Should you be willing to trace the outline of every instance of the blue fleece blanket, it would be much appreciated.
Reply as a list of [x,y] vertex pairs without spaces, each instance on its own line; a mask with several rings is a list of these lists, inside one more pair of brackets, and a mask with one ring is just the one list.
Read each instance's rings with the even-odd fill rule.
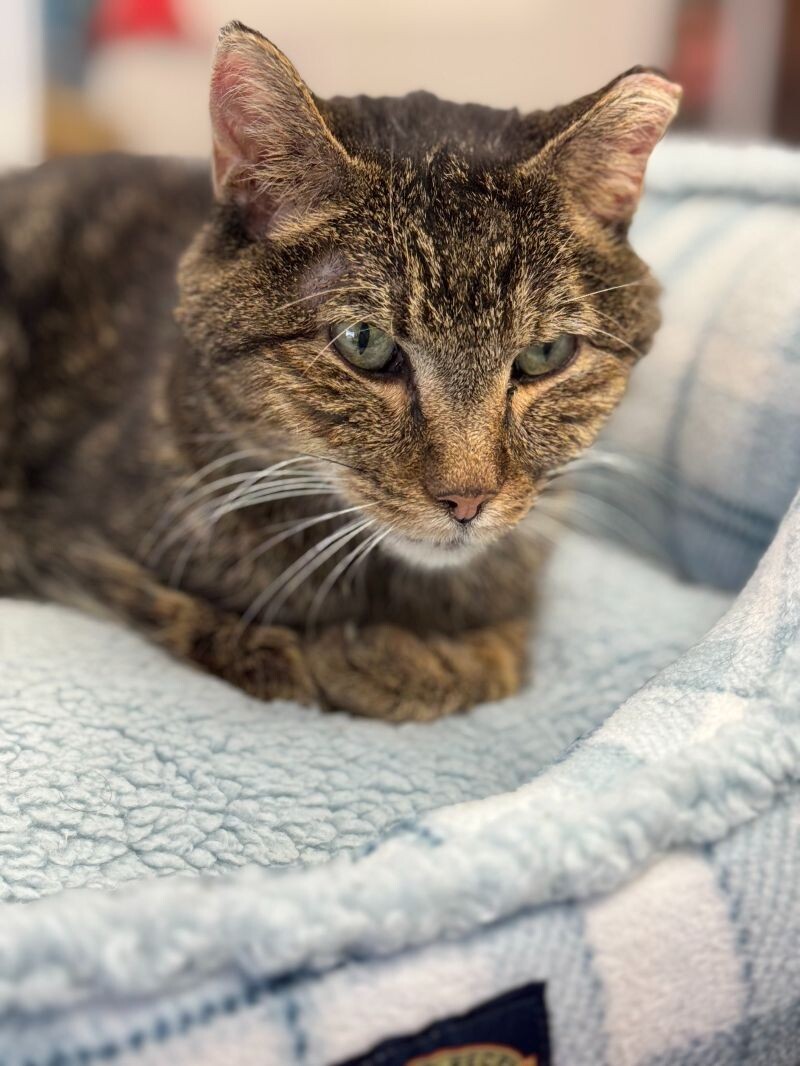
[[[621,546],[576,534],[564,539],[547,574],[532,685],[517,697],[444,722],[397,727],[278,704],[264,705],[170,660],[128,632],[55,607],[16,602],[0,604],[0,1063],[7,1066],[68,1066],[106,1061],[169,1066],[334,1065],[533,981],[544,983],[553,1064],[557,1066],[661,1066],[795,1063],[800,1036],[800,504],[791,500],[800,483],[800,161],[781,150],[726,150],[674,143],[656,154],[635,240],[666,283],[665,327],[609,433],[607,446],[646,456],[673,472],[647,499],[661,563]],[[407,1061],[383,1049],[366,1060],[372,1066]]]

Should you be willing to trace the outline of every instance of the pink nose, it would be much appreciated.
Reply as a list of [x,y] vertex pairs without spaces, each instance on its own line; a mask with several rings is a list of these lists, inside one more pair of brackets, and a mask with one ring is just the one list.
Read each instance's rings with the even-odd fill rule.
[[492,493],[485,493],[467,496],[454,494],[447,496],[438,496],[437,499],[448,507],[453,517],[458,521],[465,524],[473,520],[479,513],[484,503],[491,498]]

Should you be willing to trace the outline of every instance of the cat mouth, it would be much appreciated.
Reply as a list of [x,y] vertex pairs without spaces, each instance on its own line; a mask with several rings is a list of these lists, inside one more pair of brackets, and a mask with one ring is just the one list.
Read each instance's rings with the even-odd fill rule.
[[450,540],[439,540],[412,537],[394,531],[386,537],[385,544],[387,549],[398,558],[420,569],[441,569],[461,566],[484,552],[489,545],[464,535]]

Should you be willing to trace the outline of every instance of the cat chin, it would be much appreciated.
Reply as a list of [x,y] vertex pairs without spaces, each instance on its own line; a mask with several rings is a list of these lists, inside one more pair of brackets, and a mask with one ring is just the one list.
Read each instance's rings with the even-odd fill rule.
[[394,534],[386,539],[386,550],[390,552],[397,558],[417,569],[430,570],[453,569],[464,565],[485,551],[486,545],[473,542],[465,543],[437,544],[433,542],[416,541]]

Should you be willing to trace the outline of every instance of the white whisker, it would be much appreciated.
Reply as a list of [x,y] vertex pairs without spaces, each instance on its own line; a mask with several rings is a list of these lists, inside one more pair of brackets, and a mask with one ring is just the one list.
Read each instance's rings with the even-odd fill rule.
[[364,561],[366,557],[391,530],[386,529],[369,535],[353,549],[334,567],[321,584],[312,601],[307,616],[307,625],[309,629],[313,630],[325,600],[339,579],[344,575],[348,568],[358,560]]
[[[560,517],[548,510],[546,506],[543,506],[542,501],[537,501],[523,523],[523,529],[533,533],[547,544],[554,547],[558,545],[563,534],[569,531],[570,527],[564,523]],[[550,528],[551,532],[539,527],[542,522],[545,526]]]
[[158,547],[158,553],[151,560],[151,564],[158,562],[177,541],[185,537],[197,539],[210,534],[217,522],[227,513],[266,503],[308,496],[330,495],[328,486],[296,485],[287,487],[277,486],[267,491],[240,496],[237,500],[229,502],[224,508],[216,506],[214,502],[209,502],[191,509],[162,539]]
[[[227,476],[188,491],[191,485],[196,485],[199,479],[200,471],[185,481],[185,488],[181,491],[174,493],[148,535],[150,542],[147,552],[149,564],[155,562],[163,553],[163,548],[154,559],[153,557],[159,545],[159,539],[166,525],[188,509],[192,508],[193,503],[214,492],[217,488],[247,480],[257,474],[264,476],[289,464],[302,461],[298,456],[267,468]],[[202,472],[210,473],[212,469],[246,457],[263,454],[255,452],[240,452],[227,456],[224,464],[220,459],[204,467]]]
[[239,494],[229,494],[219,503],[214,502],[205,505],[211,512],[213,522],[227,514],[234,511],[279,499],[290,498],[297,489],[297,495],[328,495],[334,492],[330,482],[322,479],[289,479],[264,488],[255,485]]
[[636,481],[647,490],[664,495],[675,491],[676,479],[667,468],[657,461],[646,460],[641,457],[634,457],[595,446],[585,453],[555,471],[550,479],[551,483],[586,473],[618,471]]
[[373,504],[368,504],[349,507],[329,512],[296,522],[291,524],[290,528],[281,530],[282,532],[268,539],[243,557],[242,562],[246,564],[251,564],[276,545],[305,530],[319,523],[352,513],[359,512]]
[[318,352],[315,355],[302,371],[303,375],[306,376],[308,372],[325,353],[326,351],[330,350],[337,340],[342,336],[350,329],[358,323],[356,322],[351,322],[335,336],[331,338],[327,344]]
[[[184,493],[170,508],[170,517],[175,517],[180,511],[196,501],[212,494],[216,489],[239,484],[252,480],[257,481],[273,476],[286,467],[302,462],[302,457],[292,457],[268,467],[225,476],[214,480],[199,487],[189,494]],[[297,471],[290,471],[291,476],[297,476]]]
[[347,286],[318,291],[309,294],[291,301],[271,310],[271,314],[277,314],[289,308],[319,297],[330,295],[334,295],[350,293],[358,290],[358,286]]
[[343,467],[360,473],[364,473],[363,469],[355,465],[340,459],[335,459],[331,457],[316,453],[304,452],[296,452],[299,456],[316,459],[335,465]]
[[[267,477],[269,470],[221,478],[205,487],[204,491],[196,493],[192,503],[183,502],[182,509],[184,513],[180,517],[180,508],[172,517],[177,523],[154,543],[151,549],[149,561],[151,565],[158,562],[170,546],[194,524],[202,530],[205,519],[212,517],[211,525],[229,510],[234,510],[269,500],[274,492],[286,493],[288,489],[319,489],[326,493],[331,491],[330,483],[322,475],[293,472],[279,477]],[[205,496],[210,495],[217,489],[226,487],[232,483],[238,483],[238,488],[223,497],[203,502]],[[270,488],[262,489],[261,482],[266,482]],[[223,507],[234,502],[236,506]],[[288,498],[284,495],[278,498]]]
[[641,352],[628,342],[622,338],[614,334],[599,328],[600,327],[593,326],[591,328],[591,332],[599,333],[612,339],[626,347],[639,358],[643,358],[643,353]]
[[394,148],[394,142],[392,139],[390,150],[390,164],[389,177],[388,200],[390,228],[393,249],[397,249],[397,238],[395,226],[393,195]]
[[576,298],[574,302],[580,302],[590,298],[590,297],[618,290],[636,286],[643,284],[647,281],[646,276],[638,279],[628,282],[595,290]]
[[622,539],[626,543],[634,547],[643,548],[658,555],[663,555],[663,547],[652,529],[623,509],[604,498],[573,491],[561,518],[567,526],[585,534],[590,534],[598,532],[610,534],[616,540]]
[[145,557],[152,549],[151,541],[157,537],[162,527],[169,519],[172,508],[184,495],[186,491],[190,489],[209,473],[223,466],[247,457],[252,457],[263,454],[252,449],[248,449],[228,454],[210,462],[181,481],[172,495],[164,510],[148,532],[144,536],[140,546],[140,551]]
[[258,595],[242,617],[242,628],[252,623],[258,615],[262,614],[262,623],[267,624],[273,620],[280,608],[298,587],[330,557],[361,530],[372,524],[371,520],[352,523],[336,530],[307,551],[288,567]]
[[178,588],[182,582],[185,571],[197,546],[196,540],[188,536],[184,545],[174,562],[169,574],[168,583],[171,587]]
[[[198,546],[198,540],[204,539],[208,548],[214,528],[223,515],[219,513],[211,513],[202,523],[198,517],[197,529],[181,528],[175,530],[163,548],[163,552],[183,535],[186,541],[170,572],[170,584],[178,586],[192,555]],[[274,491],[268,494],[264,493],[253,499],[243,497],[234,505],[227,507],[224,513],[243,509],[263,503],[314,496],[326,496],[331,494],[326,486],[322,489],[298,489],[282,492]],[[352,510],[362,510],[361,506],[331,513],[346,513]]]

